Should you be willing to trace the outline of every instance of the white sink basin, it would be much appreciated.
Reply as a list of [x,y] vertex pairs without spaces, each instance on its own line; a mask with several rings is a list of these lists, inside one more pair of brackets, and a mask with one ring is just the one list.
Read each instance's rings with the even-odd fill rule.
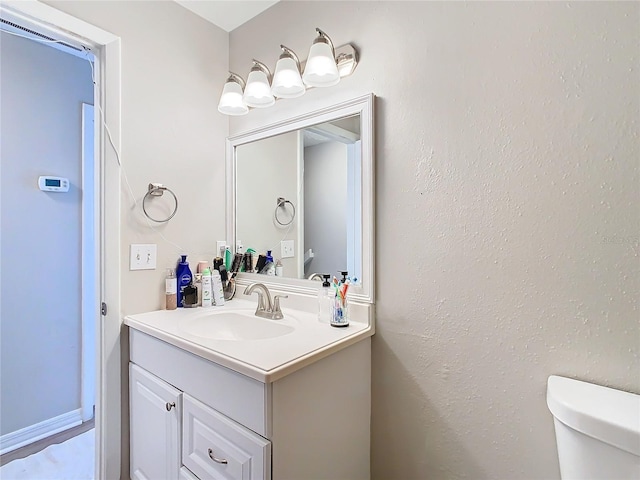
[[233,341],[252,340],[261,340],[284,336],[294,331],[294,327],[279,320],[272,320],[256,317],[252,311],[237,310],[239,311],[224,311],[207,313],[196,317],[182,320],[179,324],[180,330],[192,335],[209,339]]

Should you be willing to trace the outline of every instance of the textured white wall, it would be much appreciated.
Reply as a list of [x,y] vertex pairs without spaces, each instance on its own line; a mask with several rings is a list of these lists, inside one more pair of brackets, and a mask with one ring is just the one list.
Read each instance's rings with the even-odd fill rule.
[[[139,206],[135,207],[123,176],[121,228],[122,254],[121,268],[122,312],[129,314],[164,308],[164,286],[165,268],[175,267],[180,253],[186,253],[194,271],[198,260],[211,260],[215,255],[215,240],[224,239],[225,171],[224,158],[225,138],[228,134],[228,119],[216,111],[222,85],[217,79],[227,76],[228,56],[228,34],[174,2],[164,1],[47,1],[48,4],[121,37],[122,119],[122,163]],[[163,183],[174,191],[179,200],[179,211],[167,225],[146,222],[140,204],[150,182]],[[156,243],[158,248],[157,270],[129,272],[129,247],[130,243]],[[150,207],[156,217],[160,217],[174,206],[166,194],[162,199],[151,203],[162,203],[162,208]]]
[[[7,434],[80,408],[81,351],[81,255],[82,149],[82,103],[93,103],[93,88],[90,67],[87,61],[33,41],[2,32],[0,42],[1,123],[2,127],[0,192],[2,249],[0,257],[0,277],[2,305],[0,342],[1,361],[1,434]],[[39,191],[37,182],[40,175],[69,177],[70,189],[68,193],[50,193]]]
[[281,2],[230,34],[230,68],[245,76],[254,57],[274,67],[281,42],[306,59],[316,26],[323,28],[338,46],[351,41],[360,49],[361,62],[354,75],[333,88],[310,90],[303,98],[280,101],[273,107],[230,120],[232,134],[373,91],[378,97],[376,104],[377,333],[373,342],[372,472],[376,479],[434,479],[449,478],[544,479],[559,478],[552,421],[545,402],[545,381],[551,373],[571,376],[640,393],[639,334],[637,305],[640,282],[638,255],[640,230],[638,157],[640,4],[635,3],[397,2]]

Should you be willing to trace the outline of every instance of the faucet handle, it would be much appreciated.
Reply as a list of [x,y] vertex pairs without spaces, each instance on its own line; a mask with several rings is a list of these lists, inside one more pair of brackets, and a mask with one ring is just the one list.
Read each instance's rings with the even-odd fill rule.
[[274,312],[278,312],[281,311],[280,307],[280,303],[279,299],[282,298],[288,298],[288,295],[275,295],[273,299],[273,307],[272,311]]

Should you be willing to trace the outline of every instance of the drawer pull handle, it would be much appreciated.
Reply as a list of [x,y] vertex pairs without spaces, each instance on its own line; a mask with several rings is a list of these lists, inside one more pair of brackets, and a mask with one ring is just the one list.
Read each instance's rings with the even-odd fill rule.
[[213,451],[210,447],[208,450],[208,454],[211,459],[215,462],[221,464],[228,464],[228,461],[225,459],[221,459],[217,458],[213,455]]
[[167,411],[172,411],[170,410],[176,406],[175,402],[170,402],[172,403],[167,402],[165,406]]

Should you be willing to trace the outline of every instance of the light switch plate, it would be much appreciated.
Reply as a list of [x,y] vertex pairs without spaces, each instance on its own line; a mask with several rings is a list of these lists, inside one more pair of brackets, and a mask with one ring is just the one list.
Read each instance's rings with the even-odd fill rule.
[[281,258],[289,258],[294,257],[295,253],[294,252],[294,240],[285,240],[281,241]]
[[152,270],[156,269],[157,255],[157,244],[131,244],[130,249],[130,270]]

